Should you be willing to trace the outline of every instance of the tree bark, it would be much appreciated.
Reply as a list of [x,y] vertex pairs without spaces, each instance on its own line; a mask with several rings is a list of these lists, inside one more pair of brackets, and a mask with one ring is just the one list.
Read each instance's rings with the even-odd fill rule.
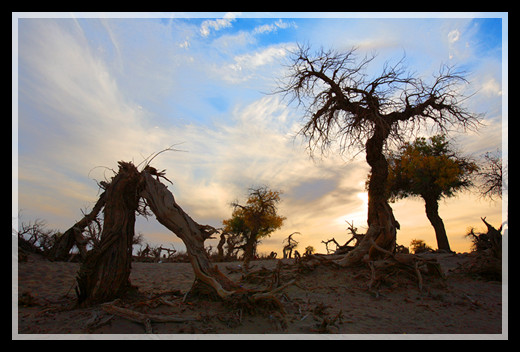
[[139,196],[137,190],[140,180],[139,173],[133,164],[119,161],[119,172],[112,180],[105,192],[104,223],[99,246],[90,251],[78,271],[76,292],[78,297],[78,303],[83,306],[109,301],[119,297],[130,288],[129,274],[131,269],[132,251],[132,242],[134,235],[135,215],[138,205]]
[[425,203],[426,213],[427,217],[434,228],[436,236],[438,249],[443,250],[450,252],[451,251],[444,224],[438,213],[438,202],[436,198],[424,197]]
[[244,255],[243,266],[244,270],[248,271],[250,263],[253,258],[255,253],[255,247],[257,234],[250,234],[247,238],[246,242],[244,246]]
[[216,266],[212,267],[207,253],[204,248],[204,241],[212,235],[206,232],[203,227],[194,221],[175,201],[173,194],[160,182],[152,177],[145,169],[142,173],[143,187],[142,186],[141,196],[146,199],[147,203],[159,222],[173,232],[182,240],[186,247],[196,278],[191,290],[189,294],[202,293],[213,293],[222,298],[227,297],[232,294],[234,289],[238,288],[236,284],[219,271]]
[[371,244],[373,240],[377,246],[393,253],[395,248],[397,230],[399,225],[394,216],[386,195],[386,187],[388,172],[388,164],[383,152],[383,145],[390,132],[390,128],[382,123],[376,125],[373,136],[367,140],[366,147],[366,158],[367,162],[371,167],[371,174],[368,191],[368,229],[366,234],[358,246],[351,251],[341,260],[337,263],[343,266],[350,266],[359,263],[368,252],[369,260],[374,260],[386,255]]

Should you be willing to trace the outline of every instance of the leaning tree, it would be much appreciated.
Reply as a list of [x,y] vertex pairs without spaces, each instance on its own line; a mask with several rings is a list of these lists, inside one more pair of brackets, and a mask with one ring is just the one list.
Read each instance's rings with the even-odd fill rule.
[[428,126],[446,133],[451,127],[476,128],[480,122],[478,116],[467,111],[462,104],[466,98],[461,93],[461,84],[467,83],[463,75],[450,67],[442,66],[438,73],[428,80],[406,72],[402,60],[393,65],[386,63],[379,74],[371,77],[367,69],[375,56],[358,58],[355,48],[345,52],[319,50],[312,54],[309,46],[299,46],[292,54],[287,76],[283,79],[277,92],[284,94],[297,101],[305,110],[304,124],[299,133],[307,139],[309,150],[325,152],[337,141],[341,153],[352,151],[359,147],[366,152],[366,160],[371,168],[371,175],[368,186],[368,229],[365,237],[356,249],[348,253],[338,264],[346,266],[358,263],[367,253],[372,260],[382,256],[386,252],[395,250],[396,232],[399,227],[387,199],[386,188],[388,173],[388,163],[384,152],[390,141],[404,140],[417,132],[421,126]]
[[[280,304],[274,294],[293,282],[270,290],[248,290],[241,287],[219,271],[218,267],[212,264],[203,243],[218,230],[208,225],[202,225],[193,220],[181,207],[161,179],[167,180],[164,171],[159,171],[148,164],[151,160],[140,170],[131,162],[118,161],[119,171],[109,180],[98,183],[104,189],[93,210],[71,228],[69,241],[73,242],[74,236],[93,221],[99,213],[103,213],[103,228],[99,242],[95,244],[93,249],[87,252],[77,274],[76,292],[78,305],[85,306],[111,301],[135,289],[131,284],[130,279],[132,256],[132,246],[135,242],[135,225],[136,215],[149,215],[154,214],[158,221],[181,239],[185,245],[195,276],[195,280],[187,296],[202,295],[241,303],[249,307],[257,302],[261,302],[261,306],[279,308]],[[68,242],[57,243],[57,253],[61,253],[68,246]]]
[[474,175],[478,169],[477,164],[469,157],[456,150],[454,146],[442,135],[435,135],[427,140],[423,137],[417,138],[413,143],[405,143],[396,153],[392,153],[389,157],[389,166],[388,189],[391,201],[408,197],[419,196],[425,201],[425,208],[427,217],[434,229],[439,250],[451,251],[443,220],[439,215],[439,201],[444,198],[454,197],[459,192],[470,188],[473,184]]

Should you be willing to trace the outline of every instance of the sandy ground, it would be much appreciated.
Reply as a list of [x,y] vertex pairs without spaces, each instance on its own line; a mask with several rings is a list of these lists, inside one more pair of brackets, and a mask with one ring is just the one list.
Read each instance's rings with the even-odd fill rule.
[[[419,290],[416,277],[409,275],[385,276],[378,287],[369,289],[370,269],[363,267],[349,269],[320,266],[310,271],[299,272],[289,265],[293,260],[285,260],[280,273],[281,284],[296,278],[296,284],[287,287],[277,295],[285,312],[262,310],[252,313],[240,308],[206,300],[183,302],[183,294],[189,290],[195,276],[189,263],[132,263],[131,283],[139,288],[139,299],[124,299],[117,302],[117,306],[139,312],[164,316],[191,317],[193,321],[159,323],[151,321],[152,335],[145,335],[145,325],[104,311],[100,306],[79,309],[73,307],[75,296],[74,285],[79,263],[51,262],[37,255],[30,255],[27,261],[18,263],[18,277],[13,277],[13,339],[46,338],[88,339],[93,338],[177,338],[281,338],[285,339],[328,338],[363,338],[367,336],[385,338],[465,338],[507,339],[507,301],[503,302],[503,291],[508,287],[501,282],[478,279],[459,270],[472,256],[465,254],[429,254],[439,261],[446,280],[425,276],[423,290]],[[242,273],[228,270],[238,267],[238,262],[217,264],[224,274],[248,288],[265,288],[273,277],[268,272],[277,266],[277,260],[253,261],[253,271],[261,269],[266,273],[266,281],[254,282],[241,281]]]

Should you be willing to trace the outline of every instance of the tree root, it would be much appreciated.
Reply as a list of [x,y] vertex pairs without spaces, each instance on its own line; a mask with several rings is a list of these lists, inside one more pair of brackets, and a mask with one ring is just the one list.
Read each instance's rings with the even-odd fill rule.
[[372,290],[378,280],[376,277],[376,268],[383,269],[387,269],[391,267],[395,267],[399,270],[405,270],[416,275],[419,291],[422,292],[424,287],[423,278],[421,272],[421,267],[426,267],[425,272],[441,278],[444,283],[445,278],[436,259],[425,259],[412,254],[400,253],[392,253],[378,246],[373,240],[369,239],[375,249],[386,254],[388,259],[384,259],[375,261],[369,261],[368,265],[371,271],[371,276],[368,285],[369,290]]

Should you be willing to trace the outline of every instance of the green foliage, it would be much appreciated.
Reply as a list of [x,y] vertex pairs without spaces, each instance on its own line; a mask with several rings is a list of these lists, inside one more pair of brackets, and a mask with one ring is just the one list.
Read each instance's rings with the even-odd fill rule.
[[425,199],[438,200],[443,197],[452,197],[456,192],[467,188],[473,185],[471,177],[478,169],[477,165],[468,158],[461,155],[455,151],[443,135],[437,135],[428,139],[418,138],[412,143],[405,143],[397,153],[392,154],[388,159],[389,165],[389,171],[387,189],[391,201],[412,196],[420,196]]

